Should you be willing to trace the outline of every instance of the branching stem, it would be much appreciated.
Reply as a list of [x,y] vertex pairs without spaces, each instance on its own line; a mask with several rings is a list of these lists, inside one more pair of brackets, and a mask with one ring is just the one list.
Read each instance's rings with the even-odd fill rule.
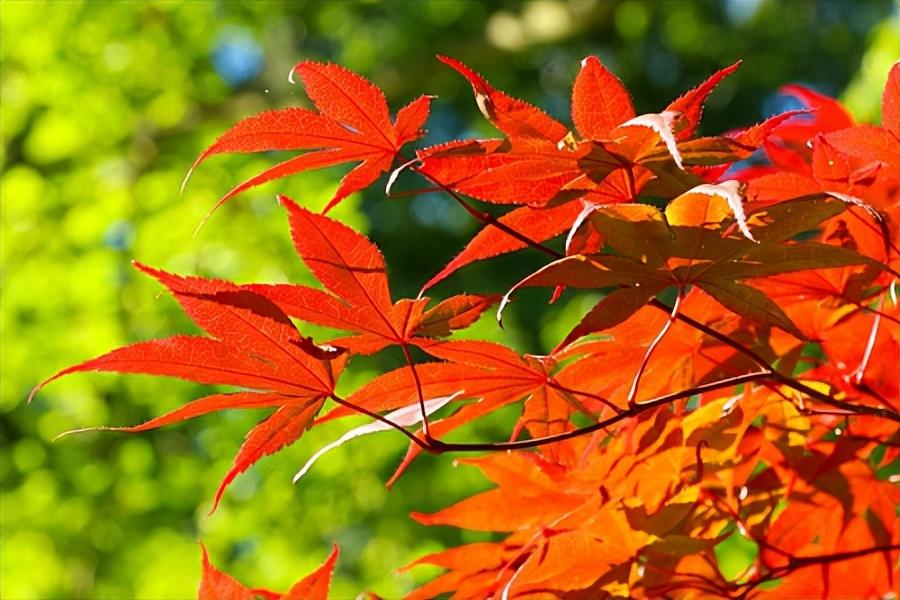
[[666,394],[636,405],[615,415],[591,425],[563,433],[525,440],[494,443],[446,443],[439,440],[433,440],[434,452],[463,451],[494,451],[533,448],[574,438],[603,429],[621,421],[635,416],[646,411],[693,395],[761,380],[772,377],[772,373],[761,371],[732,377],[694,387],[690,389]]
[[773,569],[741,585],[743,589],[738,598],[745,598],[759,585],[781,578],[801,568],[818,565],[825,565],[861,557],[876,553],[900,551],[900,544],[874,546],[857,550],[834,553],[816,556],[792,556],[788,559],[787,564]]
[[433,448],[425,441],[417,437],[414,433],[385,417],[375,412],[350,402],[335,394],[331,394],[330,398],[338,404],[370,417],[400,432],[422,449],[429,452],[434,452]]

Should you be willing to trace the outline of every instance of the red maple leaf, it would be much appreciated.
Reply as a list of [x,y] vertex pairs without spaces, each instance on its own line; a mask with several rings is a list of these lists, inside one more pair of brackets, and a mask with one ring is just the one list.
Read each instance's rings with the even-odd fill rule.
[[279,198],[288,211],[294,245],[300,256],[327,291],[300,285],[284,284],[269,285],[259,284],[246,287],[274,302],[289,315],[307,322],[353,332],[354,335],[333,340],[332,345],[348,349],[353,353],[371,354],[391,345],[405,345],[419,337],[437,337],[448,335],[452,330],[468,326],[496,301],[499,297],[463,294],[451,297],[428,309],[429,298],[404,299],[392,303],[384,259],[379,249],[364,236],[337,221],[310,211],[283,196]]
[[143,431],[223,409],[278,408],[273,414],[252,429],[216,493],[213,509],[217,506],[225,489],[234,478],[261,458],[297,440],[309,427],[327,397],[333,393],[336,380],[346,362],[345,357],[336,356],[334,360],[320,358],[323,351],[301,335],[288,317],[271,301],[252,291],[224,281],[194,277],[182,277],[136,263],[137,268],[155,277],[168,288],[185,312],[212,337],[182,335],[132,344],[63,370],[41,383],[32,394],[48,383],[70,373],[88,371],[105,371],[170,376],[206,384],[228,385],[253,390],[206,396],[142,424],[131,427],[98,428],[132,432]]
[[368,187],[383,173],[389,170],[394,160],[404,145],[421,137],[423,125],[428,116],[431,96],[421,96],[400,110],[392,124],[386,101],[382,91],[362,77],[338,65],[305,61],[297,64],[291,72],[291,82],[296,73],[303,82],[306,92],[317,108],[318,112],[300,108],[267,111],[241,121],[223,134],[197,158],[188,174],[210,156],[223,153],[283,150],[309,150],[304,153],[280,163],[235,187],[221,198],[210,212],[241,192],[269,181],[311,169],[317,169],[350,162],[359,164],[346,175],[325,209],[327,211],[352,193]]

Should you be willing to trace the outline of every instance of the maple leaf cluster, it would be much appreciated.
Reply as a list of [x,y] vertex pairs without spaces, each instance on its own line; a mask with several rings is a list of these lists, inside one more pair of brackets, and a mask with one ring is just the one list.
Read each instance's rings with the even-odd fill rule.
[[[411,443],[391,482],[422,452],[487,452],[463,462],[479,469],[497,486],[436,513],[412,515],[421,523],[495,532],[497,541],[464,545],[418,559],[446,570],[410,597],[508,598],[703,597],[882,597],[897,589],[900,572],[900,531],[896,526],[900,399],[900,308],[895,297],[900,258],[896,242],[900,206],[900,62],[889,72],[880,125],[858,125],[839,103],[799,85],[782,89],[806,106],[721,135],[697,135],[706,99],[740,64],[727,66],[656,113],[638,114],[625,87],[595,56],[583,60],[572,89],[572,129],[535,107],[503,93],[466,65],[441,56],[471,84],[479,110],[502,137],[451,141],[403,155],[405,146],[422,136],[432,96],[421,96],[392,118],[381,90],[339,65],[302,62],[294,68],[317,110],[294,108],[265,112],[236,124],[201,154],[194,166],[218,153],[296,150],[301,153],[232,188],[215,206],[258,184],[311,169],[353,162],[324,212],[390,172],[388,187],[408,177],[425,178],[485,225],[450,263],[424,283],[420,297],[393,299],[382,253],[365,235],[281,196],[297,254],[322,286],[244,284],[172,274],[137,263],[137,268],[160,281],[207,336],[181,335],[129,345],[62,371],[41,384],[77,371],[159,374],[235,388],[203,397],[137,426],[107,428],[135,433],[224,409],[270,409],[270,415],[249,432],[214,498],[214,511],[230,482],[260,459],[298,440],[310,426],[362,413],[374,420],[317,452],[296,479],[326,450],[357,436],[387,429],[404,434]],[[551,299],[589,289],[603,295],[548,355],[522,354],[494,340],[453,339],[496,304],[498,319],[525,287],[551,288]],[[500,295],[462,294],[436,301],[422,295],[468,264],[525,249],[547,254],[548,262]],[[323,597],[336,556],[285,595],[247,588],[211,567],[204,549],[201,597]],[[407,362],[342,397],[335,388],[350,360],[398,347]],[[510,404],[521,409],[506,441],[465,438],[469,424]],[[735,537],[753,546],[756,557],[739,573],[723,573],[716,550]],[[306,323],[344,332],[318,341],[301,333]],[[478,209],[475,201],[511,207],[500,216]]]

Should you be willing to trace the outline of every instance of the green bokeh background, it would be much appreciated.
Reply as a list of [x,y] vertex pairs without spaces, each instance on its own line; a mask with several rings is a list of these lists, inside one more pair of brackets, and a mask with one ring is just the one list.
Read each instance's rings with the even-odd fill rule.
[[[433,0],[382,2],[5,2],[0,5],[2,51],[2,340],[0,505],[0,598],[190,598],[199,578],[199,540],[206,542],[215,563],[250,585],[284,589],[323,560],[333,540],[342,546],[332,594],[347,599],[366,589],[392,599],[434,573],[424,568],[398,574],[396,568],[429,551],[480,538],[478,534],[417,526],[407,518],[410,510],[431,511],[486,487],[472,468],[454,468],[452,457],[422,457],[390,492],[383,485],[403,454],[403,439],[388,433],[353,442],[325,457],[297,487],[289,479],[306,458],[353,423],[325,426],[236,479],[217,514],[206,516],[213,493],[247,431],[263,414],[233,411],[139,435],[92,433],[51,441],[59,432],[83,426],[139,423],[206,391],[186,382],[136,376],[78,375],[53,384],[26,405],[29,388],[59,369],[130,342],[196,330],[154,282],[130,268],[132,258],[173,271],[237,280],[312,282],[292,251],[284,218],[273,194],[285,192],[308,206],[320,207],[334,190],[342,169],[299,176],[246,193],[219,211],[194,238],[193,230],[210,205],[233,184],[273,163],[274,155],[211,158],[179,196],[180,181],[195,156],[232,122],[264,109],[307,103],[300,89],[286,82],[289,68],[300,58],[332,60],[366,75],[384,89],[394,110],[420,93],[437,94],[428,142],[490,132],[475,110],[467,83],[432,58],[437,51],[465,60],[498,86],[567,120],[569,87],[583,55],[597,53],[631,89],[639,112],[654,112],[719,67],[743,57],[745,66],[718,89],[708,106],[703,129],[711,133],[751,123],[787,105],[773,92],[781,85],[796,80],[843,97],[860,120],[877,120],[880,92],[889,65],[900,55],[897,6],[889,0],[648,2],[603,0],[504,2]],[[373,236],[388,257],[395,295],[410,295],[457,251],[477,227],[446,199],[433,195],[387,201],[377,187],[347,201],[333,214]],[[505,333],[484,319],[475,330],[535,353],[550,347],[586,304],[576,296],[543,315],[536,295],[515,306]],[[539,263],[540,257],[524,255],[473,267],[437,291],[497,291]],[[396,362],[396,356],[356,364],[344,382],[347,390]],[[502,417],[473,434],[503,436]],[[737,556],[750,551],[737,547],[722,556]]]

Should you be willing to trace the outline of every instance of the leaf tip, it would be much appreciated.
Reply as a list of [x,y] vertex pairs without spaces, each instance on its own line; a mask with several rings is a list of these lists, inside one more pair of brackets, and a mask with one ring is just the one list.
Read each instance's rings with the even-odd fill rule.
[[153,277],[157,278],[163,273],[160,270],[150,266],[135,259],[132,259],[131,263],[133,267],[142,272]]
[[43,386],[47,382],[45,381],[34,386],[30,391],[27,397],[26,404],[30,404],[33,399]]
[[431,519],[430,519],[428,514],[415,511],[410,513],[410,518],[419,523],[425,525],[430,524]]
[[217,491],[211,507],[206,514],[207,517],[212,517],[216,512],[219,506],[224,491],[221,486]]
[[201,154],[201,158],[198,158],[193,165],[189,168],[181,182],[179,189],[179,196],[183,195],[184,191],[189,180],[194,170],[198,163],[197,161],[201,160],[202,156]]
[[298,212],[300,209],[299,205],[295,201],[289,197],[283,194],[278,194],[276,197],[276,202],[281,206],[287,210],[292,213]]
[[599,60],[595,55],[589,55],[585,57],[580,61],[580,69],[584,69],[591,65],[595,65],[601,62]]
[[243,191],[253,185],[248,185],[247,181],[236,186],[220,198],[204,215],[200,220],[193,233],[191,238],[196,238],[198,235],[200,230],[218,209],[229,200]]
[[343,201],[347,196],[347,194],[342,194],[339,190],[329,201],[326,205],[321,211],[323,215],[327,215],[330,211]]

